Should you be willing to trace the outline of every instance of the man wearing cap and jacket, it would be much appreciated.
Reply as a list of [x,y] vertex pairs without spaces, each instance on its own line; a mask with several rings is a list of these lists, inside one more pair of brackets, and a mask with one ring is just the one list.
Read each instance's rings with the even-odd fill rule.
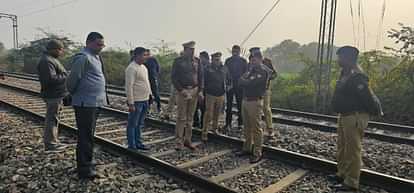
[[263,64],[262,65],[263,57],[260,48],[254,48],[250,49],[251,55],[251,65],[248,71],[242,75],[239,81],[239,84],[243,91],[242,113],[244,125],[245,141],[243,145],[243,151],[238,154],[240,156],[248,155],[252,154],[253,155],[250,160],[251,163],[255,163],[259,162],[262,158],[263,130],[260,125],[262,112],[263,108],[263,98],[265,94],[266,90],[266,86],[269,78],[270,77]]
[[[194,115],[193,123],[193,127],[203,128],[203,119],[206,109],[206,104],[204,99],[199,97]],[[210,65],[210,57],[208,53],[209,52],[204,51],[199,54],[199,55],[201,67],[202,67],[203,71],[204,72],[206,68]],[[205,95],[203,91],[203,96]]]
[[41,95],[46,103],[46,110],[45,127],[43,131],[43,139],[46,151],[58,151],[62,150],[65,146],[59,143],[58,136],[58,114],[61,107],[62,99],[69,94],[66,88],[65,82],[66,84],[67,73],[63,65],[59,62],[58,58],[63,55],[63,50],[64,46],[62,42],[57,40],[50,40],[46,47],[46,51],[40,59],[37,67],[41,86]]
[[268,135],[268,136],[273,137],[275,134],[273,127],[272,115],[271,106],[272,91],[271,90],[271,81],[277,77],[277,72],[270,59],[266,57],[263,61],[263,64],[266,70],[270,76],[266,85],[266,93],[265,91],[263,106],[264,120],[266,124],[266,131]]
[[222,108],[224,101],[225,87],[225,83],[227,71],[222,62],[221,59],[222,54],[219,52],[212,54],[212,63],[205,69],[204,74],[204,87],[206,106],[206,110],[203,122],[202,141],[206,142],[208,137],[208,132],[211,127],[211,121],[212,123],[212,127],[215,133],[219,132],[218,131],[218,120],[222,112]]
[[238,126],[241,127],[243,123],[242,118],[241,108],[242,104],[242,90],[238,83],[240,78],[248,69],[248,65],[246,59],[240,56],[241,50],[240,45],[234,45],[232,48],[232,56],[226,59],[225,64],[224,64],[228,70],[229,76],[227,76],[226,85],[226,123],[224,128],[231,128],[232,126],[233,102],[234,96],[236,99],[238,119]]
[[372,115],[376,116],[383,115],[381,105],[378,99],[369,87],[369,79],[357,63],[358,56],[359,52],[357,48],[349,46],[341,47],[337,52],[338,58],[338,63],[342,69],[341,74],[338,80],[332,101],[333,110],[339,114],[338,124],[337,157],[337,173],[329,178],[339,183],[334,187],[340,191],[357,191],[359,187],[360,170],[362,165],[361,153],[362,149],[362,141],[364,133],[364,129],[368,126],[369,116]]
[[177,150],[181,150],[185,146],[193,150],[197,148],[191,144],[192,133],[193,117],[199,95],[202,95],[203,85],[203,74],[199,59],[194,57],[195,41],[191,41],[183,44],[184,50],[183,55],[175,59],[173,63],[171,75],[171,79],[173,84],[177,91],[177,107],[178,113],[176,121]]

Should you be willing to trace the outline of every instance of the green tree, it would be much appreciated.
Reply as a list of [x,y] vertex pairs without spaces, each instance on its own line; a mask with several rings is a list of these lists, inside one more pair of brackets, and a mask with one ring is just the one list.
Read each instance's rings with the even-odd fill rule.
[[107,78],[108,83],[118,85],[124,85],[125,74],[124,72],[129,63],[130,59],[130,56],[128,51],[119,49],[109,49],[102,52],[101,55],[105,65],[105,70]]
[[27,73],[37,73],[36,66],[38,61],[40,57],[45,50],[46,45],[49,40],[54,39],[60,40],[64,45],[65,53],[62,59],[65,63],[69,57],[73,55],[74,51],[79,50],[79,45],[73,41],[67,36],[54,33],[45,31],[46,30],[38,29],[41,33],[40,38],[31,41],[22,45],[22,47],[19,51],[21,56],[25,59],[23,59],[24,64],[23,71]]

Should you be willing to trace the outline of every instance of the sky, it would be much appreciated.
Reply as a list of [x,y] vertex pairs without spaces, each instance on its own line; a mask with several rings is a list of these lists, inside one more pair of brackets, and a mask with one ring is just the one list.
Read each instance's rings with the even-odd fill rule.
[[[19,39],[21,43],[29,41],[37,37],[41,34],[38,28],[57,33],[67,35],[77,42],[84,42],[88,32],[93,31],[101,32],[105,37],[107,47],[127,49],[137,46],[151,46],[163,40],[169,43],[171,47],[178,50],[183,42],[193,40],[197,42],[196,46],[199,51],[204,50],[211,52],[220,51],[225,52],[234,44],[239,44],[248,34],[275,2],[275,0],[116,0],[0,0],[0,13],[18,14],[19,24]],[[359,20],[357,14],[358,0],[351,0],[354,7],[354,28],[350,11],[350,0],[338,0],[337,27],[335,45],[356,45],[362,50],[381,48],[385,46],[396,46],[386,36],[386,32],[392,28],[398,28],[399,22],[412,26],[414,21],[414,0],[386,0],[386,13],[381,31],[381,40],[378,48],[376,43],[381,12],[382,12],[383,0],[361,0],[364,9],[366,32],[365,47],[362,29],[362,24],[358,26]],[[247,47],[258,46],[264,49],[272,46],[286,39],[292,39],[302,44],[317,41],[318,35],[321,0],[281,0],[279,4],[244,46]],[[7,49],[12,47],[12,36],[11,21],[0,17],[0,41],[5,43]],[[357,33],[356,37],[352,34]]]

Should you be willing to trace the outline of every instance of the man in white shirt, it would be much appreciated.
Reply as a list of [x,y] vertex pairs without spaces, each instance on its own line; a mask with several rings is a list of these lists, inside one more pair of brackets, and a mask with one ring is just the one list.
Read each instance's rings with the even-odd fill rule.
[[151,94],[151,89],[147,69],[144,64],[146,60],[147,56],[145,54],[146,49],[142,47],[137,47],[133,53],[132,59],[125,71],[125,88],[127,96],[127,100],[129,109],[129,114],[128,118],[127,131],[128,148],[133,149],[146,150],[150,149],[144,146],[141,140],[141,130],[144,126],[144,122],[149,106],[148,102]]

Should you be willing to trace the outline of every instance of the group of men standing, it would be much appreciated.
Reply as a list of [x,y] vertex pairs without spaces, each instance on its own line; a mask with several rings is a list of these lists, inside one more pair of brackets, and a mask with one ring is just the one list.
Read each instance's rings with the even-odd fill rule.
[[59,62],[58,58],[62,56],[64,52],[64,47],[63,43],[57,40],[52,40],[48,42],[45,53],[41,57],[37,67],[41,86],[41,95],[46,103],[46,111],[45,127],[43,133],[43,138],[45,147],[45,151],[55,152],[63,150],[66,146],[58,141],[58,115],[62,105],[62,101],[66,101],[67,105],[72,105],[75,112],[76,123],[78,130],[76,153],[77,171],[79,178],[84,179],[92,179],[98,176],[94,169],[93,152],[95,128],[100,108],[108,104],[108,98],[106,94],[106,81],[104,73],[104,67],[100,52],[105,46],[103,37],[100,33],[92,32],[87,35],[86,45],[81,51],[73,56],[70,62],[71,68],[70,74],[66,71],[64,66]]
[[[262,158],[263,129],[260,124],[263,112],[267,131],[271,136],[273,132],[270,104],[271,95],[270,82],[277,75],[271,60],[264,58],[259,48],[255,47],[250,49],[249,61],[240,56],[241,50],[236,44],[232,49],[232,56],[223,63],[221,59],[222,54],[218,52],[211,54],[211,62],[208,53],[202,52],[200,59],[194,56],[195,42],[191,41],[183,44],[183,53],[174,60],[171,74],[171,78],[175,92],[177,107],[176,132],[177,144],[176,149],[180,150],[187,147],[195,151],[196,147],[192,143],[192,133],[194,114],[199,100],[204,101],[205,111],[202,127],[202,141],[207,142],[209,129],[218,133],[218,120],[223,111],[224,100],[227,102],[226,115],[224,128],[232,129],[233,100],[236,99],[237,117],[238,127],[243,128],[245,141],[239,156],[250,155],[250,163],[258,163]],[[64,44],[56,40],[52,40],[47,44],[45,53],[41,58],[38,65],[39,77],[41,85],[41,96],[45,99],[47,109],[43,139],[46,151],[58,151],[64,149],[65,145],[61,144],[58,139],[58,113],[61,107],[62,100],[67,101],[74,107],[78,133],[76,155],[78,176],[82,179],[92,179],[97,177],[93,160],[93,145],[96,122],[100,108],[109,104],[106,92],[106,83],[104,67],[100,52],[105,47],[103,35],[92,31],[87,37],[86,46],[70,60],[71,70],[69,74],[58,59],[63,53]],[[362,163],[361,157],[363,130],[367,127],[369,115],[383,115],[380,102],[369,87],[369,80],[357,63],[359,51],[353,47],[345,46],[338,50],[338,62],[342,70],[332,102],[333,110],[339,114],[338,129],[337,157],[338,161],[338,173],[329,178],[339,183],[336,189],[353,191],[358,189],[360,171]],[[131,61],[125,71],[125,86],[129,111],[127,130],[128,148],[134,149],[149,150],[141,141],[140,134],[151,100],[155,101],[157,109],[160,110],[160,101],[158,91],[158,81],[156,77],[159,72],[159,65],[155,59],[151,61],[149,50],[139,46],[131,54]]]
[[218,122],[221,115],[225,99],[226,97],[226,122],[224,128],[231,129],[232,125],[233,103],[235,97],[236,101],[238,117],[237,118],[239,127],[244,128],[245,138],[245,144],[243,150],[239,155],[252,155],[251,162],[255,163],[261,160],[262,156],[262,152],[263,130],[260,123],[261,122],[262,112],[269,113],[267,124],[268,131],[273,133],[271,118],[270,102],[266,103],[266,108],[262,107],[264,101],[270,101],[270,80],[275,77],[276,71],[268,58],[267,65],[263,64],[264,59],[261,50],[257,47],[250,49],[250,56],[248,61],[241,56],[241,50],[240,46],[236,45],[232,47],[232,56],[223,63],[221,58],[222,54],[218,52],[211,54],[211,62],[206,52],[200,52],[200,59],[194,56],[195,42],[191,41],[183,44],[184,49],[181,56],[175,59],[172,67],[171,78],[173,85],[176,90],[177,115],[176,124],[177,149],[181,149],[185,146],[195,151],[196,147],[192,143],[192,130],[194,118],[194,114],[197,108],[197,104],[205,106],[205,112],[203,117],[202,132],[201,140],[205,142],[208,140],[208,131],[212,130],[217,134],[219,127]]

